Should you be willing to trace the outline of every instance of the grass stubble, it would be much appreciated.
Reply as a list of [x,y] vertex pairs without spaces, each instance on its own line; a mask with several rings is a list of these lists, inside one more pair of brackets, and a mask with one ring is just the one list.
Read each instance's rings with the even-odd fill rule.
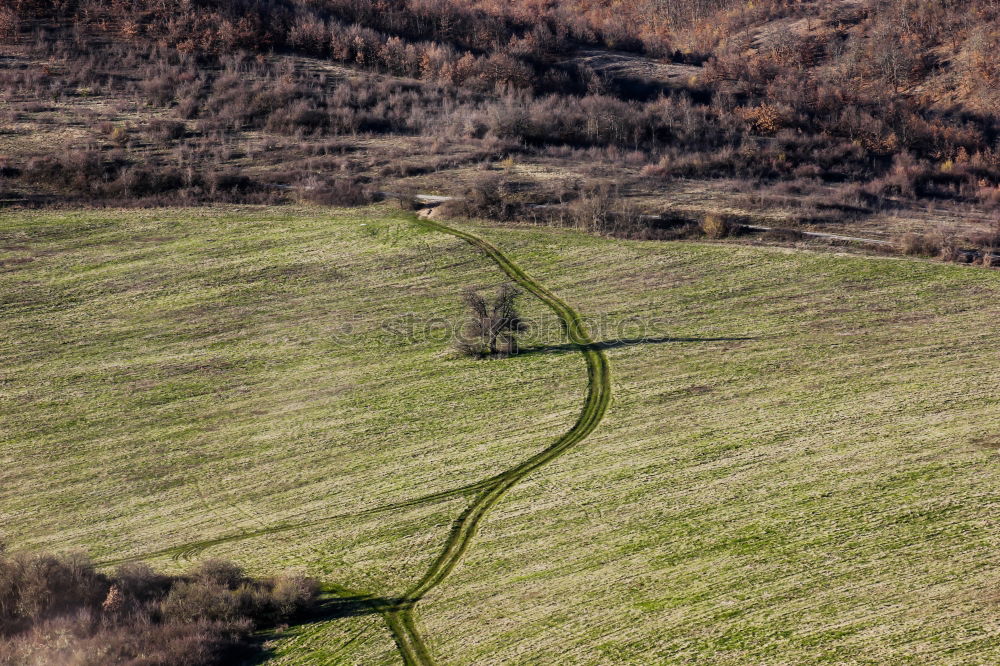
[[[998,484],[995,446],[997,390],[989,378],[997,286],[993,272],[923,262],[699,244],[632,243],[555,230],[464,227],[487,239],[586,316],[597,343],[618,335],[609,319],[634,340],[637,320],[659,320],[650,342],[606,348],[615,370],[615,407],[585,445],[524,478],[478,524],[478,539],[444,584],[420,597],[420,627],[429,653],[448,663],[904,662],[993,663],[998,659],[995,516]],[[574,352],[556,339],[541,342],[553,350],[491,364],[452,358],[443,338],[401,339],[382,325],[405,311],[458,320],[462,287],[492,285],[505,277],[466,241],[414,228],[409,219],[383,208],[333,212],[315,209],[212,208],[207,209],[6,214],[0,221],[3,374],[0,386],[0,518],[15,548],[85,548],[105,561],[159,550],[167,566],[179,545],[216,540],[210,552],[263,572],[293,566],[389,600],[404,597],[430,571],[467,496],[410,505],[406,501],[487,479],[539,453],[573,426],[586,385]],[[357,613],[292,628],[273,639],[274,663],[393,663],[399,660],[390,634],[372,614]],[[254,539],[223,540],[231,535],[298,524]],[[528,315],[548,317],[541,302]]]

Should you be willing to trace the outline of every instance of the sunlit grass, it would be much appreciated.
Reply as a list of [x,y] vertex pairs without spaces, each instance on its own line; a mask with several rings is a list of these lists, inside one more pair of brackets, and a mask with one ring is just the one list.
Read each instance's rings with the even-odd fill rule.
[[[929,263],[714,245],[622,242],[555,230],[477,228],[538,280],[590,319],[594,339],[649,341],[608,346],[614,381],[613,405],[603,425],[588,440],[519,487],[495,509],[455,575],[425,600],[417,616],[435,654],[444,663],[975,663],[998,661],[996,550],[998,389],[991,378],[999,286],[996,272]],[[253,530],[352,513],[472,482],[508,467],[556,438],[576,419],[586,378],[578,353],[558,348],[501,361],[477,362],[454,356],[440,330],[461,318],[460,291],[467,286],[493,288],[502,278],[496,267],[459,240],[422,231],[391,210],[218,209],[5,214],[0,221],[0,528],[12,548],[87,548],[98,560],[137,555]],[[263,572],[299,565],[328,580],[391,596],[419,577],[465,502],[456,499],[433,505],[326,522],[218,545],[206,551]],[[362,616],[293,629],[273,644],[277,659],[295,663],[395,663],[396,651],[378,617]],[[545,334],[533,346],[562,343],[541,305],[524,303]],[[430,323],[409,337],[410,320]]]

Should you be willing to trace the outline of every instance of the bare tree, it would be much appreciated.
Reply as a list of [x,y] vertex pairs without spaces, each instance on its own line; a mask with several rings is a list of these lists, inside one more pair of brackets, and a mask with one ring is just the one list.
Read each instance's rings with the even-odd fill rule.
[[508,283],[500,287],[495,298],[489,301],[473,289],[467,289],[463,295],[463,301],[469,309],[470,317],[456,345],[461,352],[469,356],[482,357],[503,357],[518,353],[517,334],[527,331],[527,325],[521,318],[516,306],[516,299],[523,294],[514,284]]

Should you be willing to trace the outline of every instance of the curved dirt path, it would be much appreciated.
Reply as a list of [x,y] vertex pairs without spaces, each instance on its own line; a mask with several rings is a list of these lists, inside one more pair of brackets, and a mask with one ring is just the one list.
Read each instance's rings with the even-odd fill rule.
[[456,488],[351,514],[341,514],[307,521],[288,523],[172,547],[132,557],[100,562],[104,566],[169,554],[175,559],[188,559],[215,545],[320,525],[332,521],[377,513],[477,493],[471,503],[456,520],[440,553],[421,578],[400,597],[389,600],[331,583],[324,585],[324,591],[332,595],[356,599],[384,618],[405,664],[409,666],[427,666],[435,663],[417,627],[414,611],[418,603],[430,592],[441,584],[455,568],[470,545],[482,520],[507,492],[529,475],[548,464],[582,441],[599,425],[610,403],[611,388],[609,363],[601,347],[591,338],[578,313],[530,276],[492,244],[472,234],[429,219],[419,219],[414,215],[413,220],[417,225],[462,239],[483,252],[514,282],[547,305],[558,317],[570,342],[578,348],[587,363],[588,381],[583,408],[574,425],[551,445],[516,466],[491,477]]
[[486,254],[517,284],[543,302],[558,316],[571,343],[577,345],[585,359],[588,372],[588,387],[582,411],[574,425],[552,445],[518,465],[486,481],[483,489],[455,522],[442,550],[421,579],[402,595],[393,609],[389,609],[384,615],[405,663],[409,665],[433,665],[433,660],[420,635],[413,614],[414,608],[423,597],[442,583],[454,569],[471,543],[482,520],[507,492],[526,477],[554,460],[587,437],[602,420],[611,399],[610,367],[606,356],[590,337],[579,315],[569,306],[532,278],[496,247],[475,235],[428,219],[416,219],[416,223],[428,229],[452,235],[468,242]]

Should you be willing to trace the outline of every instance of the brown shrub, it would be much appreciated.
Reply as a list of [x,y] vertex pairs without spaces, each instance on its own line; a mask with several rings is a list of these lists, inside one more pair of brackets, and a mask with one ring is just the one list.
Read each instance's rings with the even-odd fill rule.
[[933,234],[926,234],[908,233],[903,235],[899,241],[900,250],[903,254],[911,256],[936,256],[940,254],[942,250],[942,245],[940,236]]
[[167,142],[183,138],[186,132],[186,128],[183,122],[159,119],[155,119],[149,122],[148,132],[150,136],[161,142]]
[[308,180],[299,191],[298,195],[301,202],[327,206],[350,207],[366,205],[376,200],[376,192],[356,179],[346,177],[334,179],[328,183],[317,180]]
[[[831,3],[762,2],[734,13],[732,2],[637,0],[608,7],[593,0],[381,2],[183,2],[179,0],[131,0],[115,3],[19,0],[4,5],[0,31],[15,32],[36,65],[0,69],[0,87],[21,103],[5,113],[21,121],[58,108],[52,102],[67,95],[108,95],[118,111],[93,117],[126,153],[125,163],[97,174],[71,168],[51,181],[20,183],[22,194],[99,200],[146,200],[172,191],[135,172],[115,185],[122,165],[152,171],[173,167],[162,151],[153,151],[107,119],[162,116],[164,106],[177,118],[196,119],[200,135],[186,135],[181,126],[150,123],[148,136],[186,148],[183,172],[205,175],[185,178],[184,201],[284,199],[285,188],[269,189],[214,176],[231,170],[249,131],[298,136],[300,145],[332,135],[362,133],[436,137],[449,149],[472,142],[489,151],[499,143],[535,157],[554,149],[563,160],[585,165],[584,176],[600,165],[645,167],[642,176],[654,181],[675,177],[745,177],[756,186],[797,178],[815,180],[817,188],[850,182],[867,184],[870,198],[948,198],[1000,206],[1000,162],[996,148],[996,86],[996,82],[997,3],[987,0],[948,5],[887,0],[863,9],[822,9]],[[712,62],[699,74],[664,85],[565,57],[584,45],[647,50],[680,63]],[[766,30],[755,43],[756,22],[787,14],[854,27],[828,36],[822,29],[807,38]],[[275,54],[292,50],[368,67],[345,77]],[[931,98],[936,86],[910,88],[935,72],[957,76],[953,110]],[[394,157],[382,177],[411,176],[450,166]],[[521,212],[504,193],[478,197],[482,216],[501,218]],[[310,150],[283,146],[280,155],[263,156],[321,174],[300,162]],[[364,171],[375,175],[387,160],[376,154]],[[619,228],[621,214],[587,226]],[[896,24],[910,10],[922,17]],[[56,159],[61,145],[41,156]]]
[[973,234],[970,239],[973,245],[987,252],[992,253],[996,251],[1000,246],[1000,221],[990,223],[983,221],[980,223],[984,228]]
[[440,214],[445,217],[474,217],[498,220],[507,220],[514,217],[519,207],[513,196],[515,188],[515,184],[502,174],[488,172],[477,175],[465,189],[462,196],[446,202],[439,207]]
[[65,664],[140,664],[164,666],[201,666],[234,662],[234,656],[252,651],[251,633],[260,628],[285,622],[311,604],[319,589],[314,581],[297,573],[259,581],[247,578],[239,567],[224,561],[208,560],[186,577],[170,577],[154,573],[146,564],[125,564],[112,575],[99,574],[84,555],[17,554],[6,557],[0,547],[0,666],[20,666],[27,663],[57,666]]
[[0,10],[0,37],[9,38],[16,36],[20,29],[20,17],[13,7],[2,7]]
[[729,235],[733,231],[733,227],[729,221],[719,214],[709,213],[704,216],[700,223],[700,228],[703,234],[711,239],[720,239]]

